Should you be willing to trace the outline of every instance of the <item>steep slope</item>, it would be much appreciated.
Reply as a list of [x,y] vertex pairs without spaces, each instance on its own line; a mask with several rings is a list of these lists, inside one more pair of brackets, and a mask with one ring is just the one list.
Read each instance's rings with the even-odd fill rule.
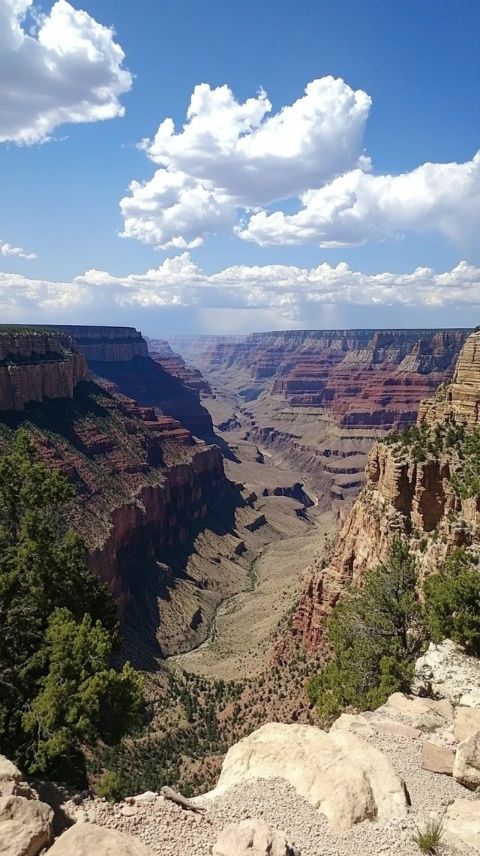
[[[238,420],[250,438],[274,455],[277,462],[294,467],[312,482],[323,508],[334,506],[342,516],[364,483],[366,456],[376,439],[392,428],[415,423],[420,400],[451,377],[457,355],[467,335],[466,331],[405,330],[377,331],[366,330],[312,331],[267,332],[244,337],[197,337],[172,339],[172,346],[206,374],[218,398],[224,392],[236,394],[239,405]],[[216,422],[216,427],[222,430],[223,422]]]
[[55,329],[72,337],[79,349],[85,354],[91,371],[96,375],[109,380],[113,388],[136,400],[143,405],[155,407],[163,414],[178,420],[196,436],[206,440],[212,439],[213,433],[212,421],[208,412],[199,402],[198,392],[183,382],[178,373],[169,371],[169,368],[154,360],[149,356],[147,344],[140,332],[132,328],[81,326],[59,326],[55,325]]
[[468,476],[470,464],[477,465],[478,453],[468,443],[479,427],[480,387],[480,332],[470,334],[460,354],[452,382],[441,387],[435,396],[420,405],[417,426],[402,434],[394,434],[372,447],[366,470],[367,484],[357,499],[339,535],[332,559],[326,567],[319,566],[310,568],[299,607],[292,621],[292,636],[314,650],[322,642],[324,622],[348,581],[360,579],[363,573],[384,558],[394,537],[399,535],[408,537],[412,550],[416,553],[421,573],[427,574],[435,570],[441,560],[456,546],[467,546],[475,550],[480,550],[480,503],[476,490],[469,487]]
[[212,391],[209,383],[203,376],[199,370],[190,365],[187,365],[181,356],[173,351],[167,341],[159,339],[153,339],[147,338],[148,352],[152,359],[157,362],[170,374],[176,377],[189,389],[197,393],[198,396],[202,395],[211,395]]
[[72,398],[77,384],[90,378],[85,358],[74,345],[70,338],[32,329],[23,331],[7,331],[0,328],[0,411],[11,410],[22,410],[25,405],[32,401],[40,402],[53,398]]
[[[87,540],[91,569],[108,582],[122,608],[127,625],[130,615],[138,615],[140,600],[145,608],[135,634],[146,643],[147,657],[156,651],[157,641],[164,636],[170,620],[178,628],[175,643],[181,647],[183,630],[194,640],[202,630],[202,597],[207,597],[211,585],[216,591],[214,600],[230,592],[229,585],[242,585],[234,575],[222,585],[217,558],[210,545],[203,550],[195,539],[201,531],[228,532],[228,513],[242,500],[225,476],[219,448],[197,443],[187,429],[170,416],[157,415],[153,407],[142,407],[126,396],[112,392],[111,384],[90,381],[85,359],[65,333],[18,329],[0,334],[0,451],[9,449],[15,429],[26,428],[45,463],[63,471],[77,488],[77,498],[70,511],[69,521]],[[117,366],[131,344],[134,350],[144,346],[138,334],[132,343],[105,336],[99,345],[109,358],[113,347]],[[187,578],[188,561],[197,553],[198,573],[189,576],[188,600],[182,600],[182,580]],[[240,539],[233,535],[224,550],[233,554]],[[182,622],[169,616],[181,603],[183,610]],[[144,590],[148,589],[151,599],[146,610]],[[188,629],[194,615],[198,614],[194,629]],[[222,505],[221,517],[216,516],[215,508]],[[244,570],[239,568],[236,577],[243,579]],[[148,360],[137,353],[132,359]]]

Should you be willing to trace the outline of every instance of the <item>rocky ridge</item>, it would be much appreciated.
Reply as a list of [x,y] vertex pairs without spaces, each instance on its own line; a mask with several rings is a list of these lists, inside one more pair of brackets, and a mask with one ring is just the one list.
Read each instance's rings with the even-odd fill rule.
[[61,398],[72,398],[76,387],[79,383],[90,379],[86,359],[68,336],[39,330],[12,331],[4,332],[0,329],[0,411],[21,410],[31,401],[40,402],[48,399]]
[[452,383],[441,387],[437,394],[420,405],[416,431],[405,441],[395,436],[374,446],[369,455],[366,469],[367,485],[356,500],[341,529],[331,560],[325,567],[322,561],[307,572],[303,596],[292,622],[293,637],[313,650],[322,644],[325,620],[347,584],[360,579],[363,573],[383,560],[395,536],[406,536],[417,557],[421,575],[425,575],[435,570],[441,560],[455,547],[466,546],[478,551],[480,542],[480,507],[476,497],[461,496],[455,488],[451,478],[461,467],[457,449],[458,437],[478,427],[478,410],[480,403],[480,333],[473,333],[467,340],[459,356]]
[[177,362],[170,360],[170,365],[164,365],[150,356],[147,343],[139,331],[133,327],[55,326],[55,329],[70,336],[87,359],[89,368],[93,374],[110,382],[112,391],[118,391],[146,406],[154,407],[162,414],[176,419],[196,436],[209,441],[213,440],[213,429],[211,417],[199,400],[198,390],[187,384],[178,369],[171,366]]

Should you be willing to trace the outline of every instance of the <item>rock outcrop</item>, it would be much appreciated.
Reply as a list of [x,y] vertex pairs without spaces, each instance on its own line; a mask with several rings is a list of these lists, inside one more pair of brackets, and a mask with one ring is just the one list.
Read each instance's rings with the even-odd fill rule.
[[272,830],[264,820],[246,820],[236,824],[231,824],[224,829],[213,846],[212,856],[300,856],[299,850],[288,843],[284,834],[276,830]]
[[13,328],[4,332],[0,331],[0,411],[21,411],[28,402],[43,402],[48,399],[67,398],[71,399],[78,384],[89,379],[89,373],[85,358],[67,335],[50,332],[17,328]]
[[452,478],[462,467],[462,437],[477,427],[478,410],[480,406],[480,333],[472,333],[462,349],[452,383],[442,388],[437,395],[420,406],[416,431],[407,436],[395,435],[375,445],[369,455],[366,470],[367,484],[356,500],[339,534],[332,558],[327,567],[319,563],[307,572],[304,593],[292,623],[292,635],[310,648],[318,648],[323,639],[325,620],[347,584],[360,579],[366,570],[376,565],[385,557],[394,538],[400,536],[408,538],[412,550],[416,555],[421,576],[434,572],[440,563],[455,547],[464,546],[477,551],[480,547],[480,504],[475,496],[463,495],[456,490]]
[[52,841],[52,830],[53,812],[49,805],[39,800],[36,792],[31,789],[27,783],[22,781],[22,775],[18,768],[4,756],[0,755],[0,853],[4,856],[36,856],[45,849]]
[[234,367],[247,374],[259,390],[266,380],[270,381],[272,394],[284,397],[291,406],[323,409],[332,412],[337,423],[343,426],[396,427],[415,421],[419,402],[452,374],[456,358],[467,334],[464,330],[303,330],[254,334],[244,337],[175,337],[170,340],[174,348],[202,369],[215,371]]
[[210,800],[244,781],[255,779],[284,778],[308,801],[327,817],[332,829],[340,831],[366,819],[402,818],[406,815],[407,804],[404,786],[386,757],[380,750],[373,748],[351,733],[339,730],[328,734],[315,727],[293,724],[270,723],[261,727],[228,750],[217,786],[209,795]]
[[153,856],[152,851],[138,839],[116,830],[108,829],[89,823],[77,823],[58,838],[48,852],[52,856],[103,856]]
[[176,419],[196,436],[210,441],[213,436],[213,428],[211,418],[207,410],[199,403],[198,392],[184,383],[177,373],[171,372],[149,356],[147,344],[140,332],[133,328],[82,326],[70,327],[56,326],[55,329],[69,334],[86,357],[91,370],[95,375],[108,380],[112,386],[112,390],[116,390],[136,400],[142,405],[155,407],[162,414]]
[[212,395],[212,390],[210,385],[199,370],[190,365],[187,365],[181,355],[174,352],[167,341],[163,340],[147,338],[148,350],[149,354],[153,360],[157,362],[170,374],[176,377],[182,382],[184,386],[200,395]]

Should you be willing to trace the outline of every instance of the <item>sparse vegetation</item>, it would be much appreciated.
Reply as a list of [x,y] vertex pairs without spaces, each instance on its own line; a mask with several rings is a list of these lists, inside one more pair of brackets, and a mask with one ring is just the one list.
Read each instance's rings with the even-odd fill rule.
[[468,653],[480,656],[480,576],[477,558],[473,556],[464,548],[458,548],[448,557],[438,571],[426,580],[424,587],[426,622],[430,638],[435,642],[439,642],[448,637],[463,646]]
[[443,837],[443,822],[440,817],[435,819],[429,819],[425,824],[423,828],[418,828],[413,837],[413,841],[417,844],[422,853],[431,854],[434,856],[438,853],[438,849]]
[[393,691],[408,691],[413,674],[413,665],[423,646],[425,638],[423,614],[417,591],[417,578],[415,561],[404,542],[395,540],[386,561],[365,575],[362,588],[353,584],[337,605],[327,623],[327,634],[333,658],[310,682],[308,688],[309,697],[316,705],[322,724],[329,725],[344,708],[371,709],[381,705]]
[[81,538],[66,527],[65,516],[74,495],[73,487],[60,472],[50,470],[36,458],[35,450],[26,433],[17,432],[12,453],[0,457],[0,751],[16,761],[26,771],[81,783],[85,775],[84,750],[100,740],[113,743],[138,722],[142,701],[142,680],[127,663],[119,673],[111,667],[111,657],[119,640],[115,605],[106,587],[89,572],[86,563],[86,548]]

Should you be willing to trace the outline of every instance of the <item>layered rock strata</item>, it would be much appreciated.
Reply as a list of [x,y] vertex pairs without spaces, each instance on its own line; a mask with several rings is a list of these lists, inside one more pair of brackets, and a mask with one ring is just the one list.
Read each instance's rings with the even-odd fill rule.
[[451,376],[456,358],[468,332],[463,330],[440,331],[436,330],[305,330],[254,334],[244,337],[178,337],[171,340],[174,349],[205,371],[224,371],[234,367],[246,373],[259,391],[268,382],[271,393],[283,397],[291,407],[324,409],[332,413],[337,424],[343,426],[396,427],[414,422],[420,400],[433,391],[443,381]]
[[339,534],[331,561],[326,566],[320,561],[307,572],[303,595],[292,621],[291,633],[294,638],[312,649],[318,648],[323,642],[325,621],[347,584],[361,578],[364,572],[384,559],[395,536],[407,537],[418,562],[422,576],[435,571],[440,562],[456,547],[463,546],[478,552],[480,548],[480,503],[477,497],[456,490],[452,477],[462,471],[462,453],[459,447],[459,438],[477,429],[480,400],[480,333],[474,333],[467,340],[460,354],[452,383],[444,387],[431,399],[420,405],[417,430],[408,439],[393,436],[390,441],[377,443],[370,452],[366,470],[367,484],[356,500]]
[[212,395],[212,390],[210,385],[199,370],[190,365],[187,365],[181,355],[174,352],[167,341],[158,339],[147,339],[149,355],[170,374],[177,378],[189,389],[197,393],[198,396],[205,395]]
[[36,330],[19,330],[0,332],[0,411],[20,411],[29,401],[41,402],[48,399],[63,398],[72,398],[75,388],[80,382],[88,380],[89,374],[85,358],[68,336],[55,333]]
[[72,326],[55,328],[69,334],[87,358],[89,367],[94,374],[111,382],[112,388],[136,400],[141,404],[155,407],[160,413],[178,420],[196,436],[209,440],[213,437],[213,428],[211,418],[207,410],[200,404],[197,390],[186,384],[178,371],[171,371],[171,366],[165,366],[149,357],[147,344],[140,332],[134,328],[116,327]]

